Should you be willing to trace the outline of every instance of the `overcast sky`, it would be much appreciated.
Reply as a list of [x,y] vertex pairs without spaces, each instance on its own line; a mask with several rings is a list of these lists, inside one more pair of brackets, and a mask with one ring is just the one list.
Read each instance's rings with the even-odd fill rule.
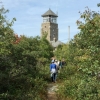
[[68,40],[68,35],[69,31],[68,30],[68,26],[70,26],[70,38],[73,38],[75,34],[76,34],[80,31],[77,29],[76,20],[78,20],[80,18],[80,14],[78,13],[79,11],[83,12],[84,11],[86,6],[88,6],[91,10],[96,11],[100,11],[100,7],[97,7],[97,4],[100,3],[100,0],[2,0],[2,4],[0,5],[4,5],[5,8],[9,10],[9,13],[7,15],[7,19],[11,19],[10,20],[15,17],[18,20],[14,23],[13,27],[14,31],[19,35],[24,35],[30,37],[30,36],[34,37],[36,36],[40,36],[41,24],[43,22],[43,18],[40,16],[43,14],[50,8],[54,13],[57,13],[58,11],[58,17],[57,21],[59,30],[59,40],[63,42],[67,42]]

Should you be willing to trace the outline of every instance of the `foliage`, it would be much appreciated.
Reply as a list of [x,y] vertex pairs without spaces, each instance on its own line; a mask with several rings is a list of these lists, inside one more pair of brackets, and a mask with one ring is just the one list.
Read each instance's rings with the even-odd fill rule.
[[56,48],[58,49],[54,51],[54,54],[58,60],[66,59],[64,60],[67,62],[68,62],[69,56],[69,48],[68,44],[62,44],[64,45],[60,45]]
[[[8,10],[3,9],[5,8],[0,8],[0,48],[0,88],[0,99],[5,100],[33,100],[31,99],[38,100],[44,100],[45,89],[44,87],[45,87],[47,82],[46,82],[44,77],[42,77],[42,75],[44,76],[45,67],[51,57],[52,57],[53,53],[53,48],[45,38],[40,39],[38,36],[33,38],[33,37],[18,36],[17,33],[15,36],[14,32],[11,27],[16,19],[15,18],[10,22],[8,22],[5,16],[5,15]],[[45,73],[46,76],[49,73]],[[43,92],[44,94],[42,94]]]
[[[86,10],[82,13],[80,13],[80,17],[82,20],[83,21],[77,20],[77,22],[76,22],[80,31],[77,35],[74,36],[74,40],[73,38],[69,43],[69,53],[68,68],[61,73],[64,83],[64,88],[63,85],[59,91],[62,95],[64,97],[69,97],[73,100],[91,100],[91,99],[95,100],[99,100],[100,98],[100,93],[99,89],[100,85],[100,78],[98,73],[100,73],[100,56],[99,58],[100,52],[100,15],[98,12],[92,11],[88,8],[86,8]],[[76,70],[73,70],[69,65],[75,66],[72,68],[76,68]],[[71,70],[72,75],[68,75],[67,72],[68,74]]]

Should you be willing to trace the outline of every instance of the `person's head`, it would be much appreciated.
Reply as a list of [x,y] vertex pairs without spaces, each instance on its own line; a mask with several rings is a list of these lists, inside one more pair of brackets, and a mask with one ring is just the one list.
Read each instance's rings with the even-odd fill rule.
[[50,62],[54,63],[54,60],[53,60]]
[[57,62],[57,60],[54,61]]

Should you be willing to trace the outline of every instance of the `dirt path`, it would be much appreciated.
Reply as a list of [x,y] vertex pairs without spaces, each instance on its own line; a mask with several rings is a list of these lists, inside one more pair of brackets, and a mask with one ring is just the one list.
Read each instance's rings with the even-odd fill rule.
[[57,100],[56,92],[58,89],[57,90],[58,85],[55,83],[50,83],[49,85],[48,83],[48,88],[47,89],[48,93],[47,96],[47,100]]

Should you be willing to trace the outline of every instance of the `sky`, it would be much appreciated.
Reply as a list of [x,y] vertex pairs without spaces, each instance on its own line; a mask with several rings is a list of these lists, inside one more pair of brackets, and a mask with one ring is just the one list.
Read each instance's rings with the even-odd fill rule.
[[[73,39],[74,37],[79,31],[77,28],[78,27],[76,23],[77,20],[81,18],[80,17],[79,11],[82,12],[86,10],[85,6],[86,7],[90,7],[88,8],[92,10],[93,11],[100,11],[100,7],[97,7],[97,4],[100,3],[100,0],[0,0],[2,3],[1,2],[0,6],[3,5],[5,9],[8,9],[9,11],[9,13],[7,13],[7,18],[8,20],[12,20],[12,18],[16,18],[16,20],[13,26],[12,27],[15,33],[19,35],[24,35],[28,37],[33,37],[40,36],[41,30],[41,25],[43,21],[43,18],[40,16],[50,9],[55,13],[57,14],[58,12],[58,16],[57,20],[59,32],[58,31],[59,36],[59,40],[66,43],[69,39]],[[70,30],[69,28],[70,26]]]

